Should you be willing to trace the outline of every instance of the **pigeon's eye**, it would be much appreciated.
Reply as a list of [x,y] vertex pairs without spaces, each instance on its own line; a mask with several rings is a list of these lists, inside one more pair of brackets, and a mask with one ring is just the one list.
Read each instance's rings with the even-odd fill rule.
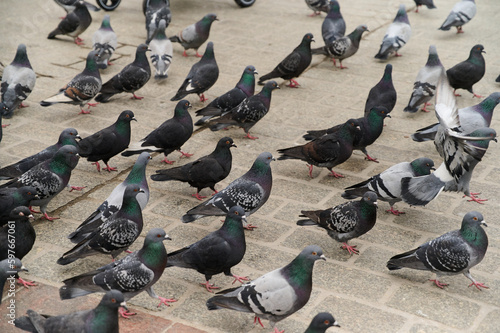
[[476,217],[474,217],[473,220],[477,221],[479,219]]
[[226,144],[230,144],[230,141],[226,141]]
[[239,214],[236,210],[234,213],[235,215],[239,215]]
[[30,192],[26,193],[29,195],[32,195],[32,193]]
[[312,252],[312,255],[317,255],[317,252]]
[[161,236],[161,234],[157,234],[157,237],[160,238]]
[[113,303],[116,303],[116,299],[112,298],[114,299],[111,299],[112,304]]
[[126,118],[129,118],[129,115],[127,113]]
[[330,321],[329,323],[329,320],[325,320],[324,323],[325,325],[329,325]]

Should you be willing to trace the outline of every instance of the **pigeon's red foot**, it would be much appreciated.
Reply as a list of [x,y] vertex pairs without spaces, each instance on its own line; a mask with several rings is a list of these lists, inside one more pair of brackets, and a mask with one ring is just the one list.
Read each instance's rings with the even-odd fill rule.
[[5,124],[0,127],[5,128],[8,126],[10,126],[10,124]]
[[350,246],[352,245],[348,245],[345,241],[341,247],[341,248],[347,250],[351,255],[354,254],[358,254],[359,256],[359,250],[356,249],[356,245]]
[[314,177],[312,177],[313,165],[307,165],[309,169],[309,177],[312,178]]
[[248,277],[238,276],[234,274],[232,276],[234,277],[234,281],[231,283],[233,284],[237,281],[241,283],[244,283],[244,281],[250,281]]
[[456,88],[454,91],[454,96],[459,97],[461,97],[461,95],[456,93]]
[[[472,199],[466,201],[471,202],[476,202],[480,204],[483,204],[484,201],[488,201],[488,199],[481,199],[475,196],[481,193],[470,193],[470,196],[468,196]],[[462,197],[466,197],[465,195]]]
[[273,332],[270,333],[283,333],[286,331],[284,330],[281,331],[275,327]]
[[251,136],[249,132],[247,132],[245,137],[251,140],[255,140],[259,138],[260,137],[257,137]]
[[173,165],[172,164],[176,161],[171,161],[169,160],[165,157],[162,161],[163,162],[167,164]]
[[343,66],[341,61],[339,61],[340,65],[340,69],[343,70],[341,69],[346,69],[349,67]]
[[80,112],[79,111],[78,115],[83,114],[89,114],[92,112],[89,110],[85,110],[82,108]]
[[442,289],[444,289],[445,286],[448,286],[448,284],[442,283],[440,282],[436,279],[430,279],[428,280],[434,282],[436,286]]
[[368,154],[366,154],[365,159],[365,160],[372,161],[378,163],[380,162],[375,158],[370,157]]
[[76,37],[74,40],[75,44],[79,45],[83,45],[86,43],[83,43],[83,39],[79,38],[81,37]]
[[23,279],[20,276],[18,279],[18,283],[22,284],[24,287],[29,289],[30,286],[36,286],[38,285],[34,283],[36,282],[31,281],[27,281]]
[[337,178],[342,178],[346,177],[342,175],[337,173],[332,170],[331,169],[331,173],[327,175],[329,176]]
[[395,53],[395,57],[400,57],[403,55],[399,54],[398,54],[397,50]]
[[430,103],[426,103],[428,102],[424,103],[424,107],[422,109],[423,112],[430,112],[427,108],[428,105],[433,105]]
[[39,211],[36,211],[32,209],[32,206],[29,206],[29,208],[30,212],[38,214],[42,212]]
[[209,281],[204,282],[206,283],[200,283],[200,285],[205,286],[206,290],[209,292],[213,293],[212,289],[220,289],[220,287],[216,287],[214,284],[210,284]]
[[24,104],[22,101],[19,106],[19,108],[25,108],[29,106],[30,105]]
[[293,88],[297,88],[301,85],[298,82],[293,79],[290,79],[290,84],[286,86],[288,87]]
[[334,58],[332,58],[333,65],[336,67],[336,59]]
[[177,302],[177,300],[175,299],[169,299],[162,297],[158,296],[158,298],[160,301],[160,302],[157,307],[160,307],[162,303],[163,304],[167,306],[167,307],[171,305],[169,303]]
[[203,56],[199,54],[197,50],[196,52],[196,57],[202,58],[201,57]]
[[110,167],[107,163],[105,168],[102,169],[107,171],[109,172],[113,171],[117,171],[117,168],[115,167]]
[[70,191],[68,192],[72,192],[73,190],[77,191],[81,191],[85,188],[87,187],[85,186],[70,186]]
[[43,213],[43,216],[40,218],[45,219],[49,221],[53,221],[57,219],[61,219],[58,217],[52,217],[48,216],[48,214],[47,213]]
[[254,325],[257,321],[261,326],[263,329],[264,327],[264,325],[262,323],[260,318],[256,316],[254,318]]
[[484,288],[488,289],[490,288],[486,286],[482,283],[474,281],[475,282],[473,282],[467,287],[470,287],[474,285],[477,289],[481,291],[482,289],[480,288]]
[[321,14],[322,13],[318,11],[314,11],[313,13],[308,15],[308,17],[313,17],[317,16]]
[[482,98],[485,96],[478,95],[474,93],[473,94],[473,99],[474,97],[478,98]]
[[457,34],[464,33],[464,32],[461,26],[457,27]]
[[257,226],[250,224],[246,224],[243,228],[248,230],[253,231],[253,229],[258,228]]
[[209,99],[205,98],[204,94],[200,94],[199,96],[200,102],[204,102],[208,100]]
[[206,196],[202,196],[198,193],[190,195],[201,201],[205,198],[206,198]]
[[186,50],[184,50],[182,56],[184,57],[188,57]]
[[182,152],[184,151],[179,150],[179,151],[181,154],[181,158],[184,157],[188,158],[192,156],[193,156],[193,154]]
[[94,162],[90,164],[95,165],[96,165],[97,171],[100,172],[101,170],[101,168],[99,162]]
[[120,307],[119,309],[119,313],[123,318],[127,319],[131,318],[129,317],[135,315],[138,313],[130,312]]
[[385,211],[388,212],[389,212],[394,215],[398,216],[402,214],[405,214],[405,212],[400,211],[396,210],[392,207],[388,210]]
[[135,93],[132,93],[134,95],[129,99],[137,100],[141,100],[145,98],[143,97],[135,95]]
[[129,254],[133,253],[133,252],[129,250],[127,250],[123,251]]
[[417,6],[415,12],[415,13],[419,13],[419,6]]
[[212,193],[212,197],[213,196],[219,192],[217,190],[213,190],[215,191]]

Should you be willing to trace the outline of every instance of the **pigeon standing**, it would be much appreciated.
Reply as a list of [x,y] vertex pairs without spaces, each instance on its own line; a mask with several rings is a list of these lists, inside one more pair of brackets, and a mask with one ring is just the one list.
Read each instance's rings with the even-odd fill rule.
[[[56,4],[57,4],[63,8],[68,14],[73,11],[74,11],[76,7],[76,3],[80,1],[81,0],[54,0]],[[100,8],[87,2],[88,1],[83,1],[83,2],[88,9],[89,10],[96,11],[94,12],[100,11]]]
[[297,225],[306,226],[315,225],[325,229],[330,237],[339,242],[342,242],[342,249],[347,250],[349,254],[359,254],[359,250],[356,249],[356,245],[349,245],[348,241],[358,237],[366,233],[372,229],[376,223],[378,206],[376,193],[368,190],[359,201],[350,201],[326,210],[306,211],[302,211],[300,217],[305,217],[309,219],[297,221]]
[[216,14],[207,14],[199,21],[187,27],[181,31],[176,35],[169,38],[171,42],[176,42],[181,44],[184,49],[183,56],[186,57],[188,56],[185,50],[191,49],[195,49],[197,58],[202,56],[198,54],[198,49],[206,40],[207,42],[209,36],[212,23],[216,20],[218,20]]
[[304,333],[325,333],[328,328],[331,327],[335,326],[336,327],[340,327],[340,326],[331,314],[326,312],[321,312],[323,313],[318,313],[312,320],[310,324]]
[[212,153],[193,162],[174,168],[158,170],[150,178],[155,181],[163,181],[176,180],[189,183],[193,187],[197,187],[197,192],[191,196],[195,196],[199,201],[207,197],[202,196],[198,193],[204,188],[208,187],[214,191],[214,195],[219,192],[215,188],[215,184],[225,179],[230,173],[232,165],[232,156],[230,148],[236,146],[231,137],[224,137],[219,140],[215,149]]
[[[220,292],[215,296],[210,299],[206,302],[208,310],[227,309],[251,313],[255,313],[255,320],[264,328],[260,318],[269,320],[271,327],[275,327],[275,324],[291,315],[303,307],[309,300],[312,289],[312,274],[315,260],[326,260],[320,247],[315,245],[309,245],[303,249],[299,255],[291,262],[287,265],[283,267],[270,272],[250,282],[246,283],[239,287],[225,290]],[[279,332],[276,328],[274,332]]]
[[[89,272],[64,280],[64,284],[59,291],[61,299],[70,299],[93,293],[114,289],[121,291],[126,301],[130,299],[145,290],[152,297],[160,300],[159,307],[162,303],[169,306],[168,302],[173,302],[177,300],[167,299],[156,295],[152,287],[159,279],[163,273],[167,263],[167,253],[163,241],[170,238],[163,229],[157,228],[153,228],[147,234],[142,248],[117,261]],[[125,312],[120,309],[120,314],[126,318],[136,313]]]
[[15,274],[19,273],[21,271],[28,271],[22,264],[18,258],[11,259],[4,259],[0,261],[0,305],[2,302],[3,295],[3,291],[5,284],[5,282],[9,279]]
[[433,0],[414,0],[415,4],[416,4],[416,8],[415,12],[418,13],[419,11],[419,7],[424,5],[429,9],[434,9],[436,8],[434,4]]
[[456,275],[462,273],[473,282],[469,286],[474,285],[477,289],[488,288],[485,284],[476,281],[470,274],[470,269],[480,263],[484,257],[488,247],[488,237],[481,225],[487,226],[481,213],[473,211],[466,214],[463,219],[460,229],[449,232],[421,245],[417,248],[401,254],[394,256],[386,263],[389,270],[395,270],[403,268],[408,268],[420,270],[427,270],[436,274],[436,278],[432,280],[438,288],[444,288],[447,284],[440,282],[441,276],[452,275]]
[[148,45],[144,44],[141,44],[137,47],[134,61],[126,66],[117,74],[101,86],[100,94],[95,97],[95,101],[104,103],[108,102],[110,98],[116,94],[123,92],[133,93],[131,99],[136,99],[140,100],[144,98],[135,95],[135,92],[143,87],[149,80],[151,76],[151,71],[149,62],[145,52],[149,51]]
[[77,1],[75,4],[75,9],[68,13],[66,17],[62,19],[57,28],[48,34],[48,39],[54,39],[58,35],[67,35],[73,37],[75,44],[79,45],[83,45],[83,40],[79,36],[91,25],[92,19],[87,7],[83,1]]
[[485,60],[482,53],[485,53],[484,48],[481,44],[478,44],[473,46],[470,52],[468,59],[459,63],[446,71],[449,82],[452,88],[456,89],[464,89],[472,93],[474,97],[483,98],[473,92],[473,85],[481,80],[485,73]]
[[87,114],[91,111],[84,111],[82,107],[86,103],[89,107],[98,105],[96,104],[88,103],[92,98],[98,94],[101,89],[102,83],[97,64],[97,51],[90,51],[87,57],[85,69],[71,80],[65,87],[61,88],[57,94],[40,102],[40,105],[44,107],[59,103],[71,104],[76,105],[80,105],[81,111],[79,114]]
[[31,93],[35,85],[36,79],[36,75],[32,68],[26,52],[26,45],[22,44],[19,44],[14,60],[6,67],[5,67],[2,75],[0,92],[1,96],[0,111],[1,117],[10,118],[12,117],[14,111],[19,107],[26,107],[23,103]]
[[407,43],[410,38],[411,34],[411,28],[406,11],[404,4],[401,4],[394,20],[389,26],[383,39],[379,52],[375,56],[376,59],[386,60],[391,53],[395,53],[395,56],[402,56],[397,52],[401,48]]
[[32,186],[24,186],[19,188],[4,188],[0,189],[0,226],[6,225],[10,218],[10,214],[12,210],[18,207],[23,206],[29,206],[30,202],[38,198],[36,188]]
[[387,64],[384,71],[383,75],[379,82],[370,90],[365,104],[364,114],[367,115],[373,107],[377,107],[382,106],[386,108],[389,114],[393,109],[397,100],[397,93],[394,87],[392,77],[392,71],[393,67],[391,64]]
[[198,62],[192,66],[186,78],[171,101],[175,101],[180,100],[189,94],[196,93],[200,98],[201,103],[207,100],[204,95],[204,92],[211,88],[217,80],[219,75],[219,69],[215,57],[213,47],[213,42],[208,42],[205,52],[199,62]]
[[289,80],[290,82],[289,87],[294,88],[301,86],[293,79],[300,76],[307,68],[310,64],[312,59],[311,48],[311,42],[314,41],[312,33],[306,33],[304,36],[300,44],[283,60],[269,73],[259,78],[258,84],[262,86],[264,81],[275,78],[280,77],[285,80]]
[[174,116],[167,120],[154,130],[138,143],[129,149],[122,153],[122,156],[130,156],[135,154],[139,154],[143,152],[163,152],[165,157],[163,161],[168,164],[171,164],[175,162],[167,160],[168,155],[175,150],[177,150],[185,157],[189,157],[193,154],[186,153],[181,150],[182,145],[190,138],[193,132],[193,125],[191,115],[189,114],[190,102],[186,100],[180,100],[177,104],[174,110]]
[[110,24],[110,15],[105,15],[102,22],[101,26],[93,35],[92,39],[93,49],[98,52],[97,57],[97,64],[98,68],[102,69],[106,69],[111,64],[110,59],[117,47],[117,35],[113,30]]
[[463,33],[462,26],[467,23],[475,16],[476,12],[476,7],[475,0],[461,0],[454,5],[451,11],[446,19],[442,25],[439,29],[440,30],[448,31],[454,25],[457,29],[457,33]]
[[156,70],[155,80],[162,80],[167,78],[170,67],[172,60],[173,53],[173,49],[171,41],[167,38],[165,32],[166,24],[165,20],[161,20],[159,26],[159,27],[149,45],[149,49],[151,50],[151,56],[150,54],[151,61]]
[[131,134],[131,128],[130,121],[135,120],[133,111],[127,110],[121,112],[116,122],[109,126],[83,139],[79,142],[80,148],[80,155],[97,166],[97,171],[100,172],[101,168],[98,161],[102,160],[106,164],[106,168],[102,168],[108,172],[117,171],[117,169],[109,166],[107,161],[127,148],[130,142]]
[[344,36],[346,28],[345,22],[340,11],[340,6],[338,0],[330,0],[330,6],[329,11],[322,24],[322,35],[325,45],[329,44],[338,39]]
[[155,34],[159,30],[161,20],[164,20],[166,24],[165,26],[168,27],[169,23],[171,22],[172,14],[169,6],[169,2],[164,0],[148,0],[145,15],[145,20],[147,36],[146,43],[149,44]]
[[313,13],[308,16],[312,17],[319,15],[322,12],[328,13],[330,4],[330,0],[305,0],[307,6],[312,10],[313,10]]
[[418,111],[420,104],[425,104],[421,111],[429,112],[426,108],[429,104],[428,102],[434,97],[438,81],[441,76],[441,73],[445,70],[439,59],[436,48],[433,44],[429,48],[429,55],[426,64],[418,73],[415,81],[412,94],[407,107],[405,107],[404,111],[414,113]]

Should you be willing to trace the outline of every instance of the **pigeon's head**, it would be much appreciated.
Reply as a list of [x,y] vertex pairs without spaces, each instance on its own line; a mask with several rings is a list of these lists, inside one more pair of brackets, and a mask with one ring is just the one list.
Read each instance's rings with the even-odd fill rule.
[[414,160],[410,164],[415,174],[415,176],[420,176],[429,175],[431,171],[431,170],[435,170],[433,160],[429,158],[422,157]]
[[480,104],[486,105],[485,106],[485,107],[493,109],[493,108],[500,103],[500,92],[496,92],[491,94]]
[[[350,118],[342,127],[343,130],[345,128],[351,135],[351,136],[355,134],[356,133],[361,131],[361,123],[359,120]],[[345,130],[343,131],[345,134]]]
[[110,15],[106,14],[103,19],[102,21],[101,28],[107,28],[113,30],[111,29],[110,20]]
[[328,328],[333,326],[340,327],[340,326],[331,314],[326,312],[321,312],[323,313],[318,313],[313,319],[309,327],[311,328],[313,332],[323,332],[327,330]]
[[19,193],[23,199],[27,200],[25,201],[30,201],[35,199],[39,199],[36,188],[32,186],[25,186],[19,189]]
[[122,111],[118,118],[117,122],[126,122],[137,121],[135,117],[134,118],[134,113],[130,110],[124,110],[126,111]]
[[163,31],[166,29],[167,25],[166,21],[165,19],[161,19],[159,23],[159,26],[158,30]]
[[275,161],[275,159],[272,155],[271,153],[267,152],[263,152],[257,157],[256,162],[258,162],[262,163],[266,165],[268,165],[273,161]]
[[467,135],[468,136],[478,138],[477,140],[472,141],[471,144],[485,148],[487,148],[489,143],[489,141],[494,140],[493,141],[497,142],[496,135],[497,137],[496,131],[492,128],[487,127],[483,127],[475,130]]
[[24,67],[31,67],[27,54],[26,44],[19,44],[17,49],[15,57],[13,61],[14,64],[20,65]]
[[369,30],[366,24],[362,24],[362,25],[357,26],[356,30],[360,33],[362,34],[364,32],[369,32]]
[[104,295],[100,303],[100,305],[105,305],[106,307],[118,309],[120,307],[122,307],[128,310],[126,304],[124,297],[121,291],[113,289],[111,289]]
[[476,55],[480,55],[482,53],[486,53],[486,51],[484,51],[484,49],[483,45],[479,44],[473,46],[470,53]]
[[240,220],[246,223],[246,213],[244,209],[241,206],[237,205],[230,208],[227,214],[227,218],[231,218],[230,219],[239,221]]
[[17,220],[25,218],[32,219],[34,218],[29,208],[25,206],[20,206],[15,208],[11,211],[9,216],[14,220]]
[[162,242],[165,240],[171,240],[171,239],[162,228],[152,228],[147,234],[145,240],[145,244],[148,243],[155,243]]
[[248,74],[253,76],[259,73],[257,72],[255,67],[251,65],[248,66],[247,65],[244,71],[245,74]]
[[210,24],[214,21],[218,19],[216,14],[211,13],[206,15],[205,15],[202,20],[203,23]]
[[64,130],[60,133],[59,139],[59,143],[63,145],[69,144],[73,144],[74,143],[76,139],[82,139],[79,135],[77,130],[73,128],[68,128]]
[[487,226],[487,225],[482,214],[476,211],[471,211],[465,215],[462,221],[461,231],[467,230],[468,228],[475,227],[482,225]]
[[277,82],[273,80],[266,82],[263,88],[263,90],[272,91],[276,89],[280,89],[280,88]]
[[188,110],[192,107],[191,103],[187,100],[182,100],[178,102],[174,110],[174,117],[181,117],[189,114]]
[[138,184],[129,184],[125,189],[124,193],[124,197],[133,197],[137,196],[137,194],[146,192],[142,189],[140,187]]
[[378,197],[376,193],[372,191],[366,191],[362,198],[362,201],[370,205],[374,205],[374,206],[378,207],[378,203],[377,201]]
[[54,164],[54,168],[57,168],[58,163],[59,164],[64,164],[72,169],[75,168],[78,163],[80,156],[78,153],[78,148],[72,145],[66,145],[62,147],[56,152],[56,153],[53,158]]
[[408,17],[406,12],[406,8],[404,4],[400,4],[397,14],[394,20],[394,22],[403,22],[409,24],[409,22]]
[[314,42],[314,38],[312,33],[308,33],[304,35],[302,42],[304,44],[311,44],[309,43]]
[[338,1],[336,0],[330,0],[329,3],[329,14],[332,13],[340,13],[340,6]]
[[386,118],[387,117],[391,118],[391,117],[386,107],[382,106],[376,106],[371,109],[369,115],[367,116],[375,115],[378,117]]
[[229,148],[233,147],[237,147],[234,143],[232,138],[228,137],[223,137],[218,141],[218,145],[217,146],[221,148],[225,147]]
[[136,51],[136,56],[139,55],[145,54],[145,52],[150,51],[149,46],[147,44],[143,43],[143,44],[138,45]]
[[326,261],[326,257],[323,255],[323,251],[322,250],[319,246],[315,245],[310,245],[303,249],[299,255],[299,257],[301,257],[311,261],[322,260]]
[[77,1],[75,4],[76,9],[77,8],[81,8],[85,7],[86,8],[85,2],[83,0],[79,0],[81,1]]
[[383,80],[392,80],[392,72],[393,68],[392,64],[387,64],[384,71]]
[[11,112],[11,108],[8,107],[4,102],[0,102],[0,120],[2,116],[6,116],[10,114]]

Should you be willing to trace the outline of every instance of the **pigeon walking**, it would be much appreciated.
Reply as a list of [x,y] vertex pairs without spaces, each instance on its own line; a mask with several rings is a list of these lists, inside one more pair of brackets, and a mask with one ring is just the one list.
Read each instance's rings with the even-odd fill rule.
[[156,71],[155,76],[155,80],[162,80],[168,78],[168,73],[172,60],[173,53],[173,49],[171,41],[167,38],[165,32],[166,24],[165,20],[161,20],[158,29],[153,38],[149,44],[149,48],[151,51],[151,56],[150,54],[151,61]]
[[303,307],[309,300],[312,289],[312,274],[315,260],[326,260],[320,247],[315,245],[310,245],[303,249],[299,255],[291,262],[287,265],[283,267],[270,272],[250,282],[246,283],[239,287],[225,290],[220,292],[215,296],[209,299],[206,303],[208,310],[227,309],[251,313],[255,313],[255,320],[263,327],[261,319],[266,319],[270,321],[270,326],[275,328],[275,332],[279,332],[275,327],[276,323],[288,317]]
[[184,49],[182,56],[187,57],[186,50],[191,49],[195,49],[197,58],[202,56],[198,52],[199,47],[206,41],[208,40],[212,23],[218,19],[216,15],[211,13],[206,15],[199,21],[187,27],[181,31],[176,35],[169,38],[171,42],[176,42],[181,44]]
[[[76,3],[80,1],[81,0],[54,0],[56,4],[57,4],[63,8],[66,12],[67,13],[74,11],[76,7]],[[94,5],[93,5],[86,1],[83,1],[88,10],[91,10],[95,12],[100,11],[100,8]]]
[[312,59],[311,48],[311,42],[314,41],[312,33],[307,33],[303,38],[300,44],[283,60],[269,73],[259,78],[258,84],[263,86],[264,81],[279,77],[285,80],[289,80],[290,82],[289,87],[294,88],[301,86],[293,79],[300,76],[307,68],[310,64]]
[[340,327],[340,326],[331,314],[326,312],[321,312],[323,313],[318,313],[312,320],[310,324],[304,333],[325,333],[328,328],[331,327],[335,326],[336,327]]
[[467,23],[475,16],[476,12],[476,5],[474,0],[461,0],[454,5],[451,11],[446,19],[439,29],[440,30],[448,31],[454,25],[457,29],[457,33],[464,33],[462,26]]
[[13,274],[17,274],[21,271],[29,271],[22,264],[18,257],[13,259],[4,259],[0,261],[0,304],[2,303],[3,293],[5,282],[12,277]]
[[305,0],[307,6],[312,10],[313,10],[313,13],[308,16],[312,17],[317,16],[322,12],[328,13],[330,4],[330,0]]
[[66,17],[62,19],[57,28],[48,34],[48,39],[54,39],[58,35],[67,35],[74,38],[75,44],[79,45],[83,45],[83,40],[79,37],[90,25],[92,21],[92,18],[87,7],[83,1],[78,1],[74,3],[75,9],[68,13]]
[[18,188],[4,188],[0,189],[0,227],[6,224],[10,219],[10,215],[12,210],[18,207],[23,206],[28,206],[32,200],[38,199],[37,191],[35,187],[31,186],[25,186]]
[[161,0],[148,0],[145,13],[145,20],[147,36],[146,43],[149,44],[155,34],[159,29],[161,20],[164,20],[166,24],[165,27],[168,27],[171,21],[172,15],[169,5],[169,1]]
[[368,190],[359,201],[350,201],[326,210],[306,211],[302,211],[300,217],[306,217],[307,219],[298,221],[296,225],[306,226],[315,225],[325,229],[330,237],[338,242],[342,243],[342,249],[347,250],[349,254],[359,254],[359,250],[356,249],[356,245],[349,245],[348,241],[358,237],[366,233],[372,229],[376,223],[378,206],[376,193]]
[[482,96],[478,95],[473,92],[473,85],[481,80],[485,73],[485,61],[482,53],[485,53],[484,48],[481,44],[473,45],[468,59],[459,63],[446,71],[447,76],[450,84],[455,90],[460,89],[464,89],[472,93],[474,97],[482,98]]
[[327,15],[324,20],[322,24],[322,35],[325,46],[340,38],[344,36],[346,28],[345,22],[342,15],[340,11],[340,6],[338,0],[330,0],[330,7]]
[[144,44],[141,44],[137,47],[134,61],[126,66],[117,74],[101,86],[100,94],[95,97],[96,102],[107,103],[110,98],[116,94],[123,92],[133,93],[131,99],[136,99],[140,100],[144,98],[135,95],[135,92],[143,87],[149,80],[151,76],[151,71],[148,59],[145,52],[149,51],[148,45]]
[[111,64],[110,59],[117,47],[117,36],[110,24],[110,15],[105,15],[102,22],[101,26],[93,35],[92,42],[94,51],[97,51],[97,64],[98,68],[102,69],[106,69]]
[[449,232],[421,245],[417,248],[401,254],[392,257],[387,263],[388,270],[395,270],[403,268],[408,268],[420,270],[427,270],[436,274],[436,278],[432,280],[438,288],[444,288],[447,284],[440,282],[441,277],[449,275],[456,275],[462,273],[473,282],[469,286],[474,285],[477,289],[488,288],[485,284],[476,281],[470,273],[470,269],[480,263],[484,257],[488,247],[488,237],[482,226],[487,226],[481,213],[473,211],[466,214],[463,219],[460,229]]
[[402,56],[397,52],[401,48],[407,43],[410,38],[411,34],[411,28],[406,11],[405,5],[401,4],[394,20],[389,26],[383,39],[379,52],[375,56],[376,59],[386,60],[390,54],[395,53],[395,56]]
[[199,201],[207,197],[202,196],[198,193],[204,188],[208,187],[214,191],[214,195],[219,192],[215,189],[215,184],[225,179],[230,173],[232,165],[232,156],[230,148],[236,146],[230,137],[224,137],[219,140],[215,149],[211,154],[204,156],[193,162],[175,168],[156,170],[156,174],[152,175],[151,179],[155,181],[164,181],[175,180],[188,183],[193,187],[197,187],[197,192],[191,196],[195,196]]
[[419,7],[423,6],[424,5],[429,9],[434,9],[436,8],[434,4],[433,0],[414,0],[415,4],[416,4],[416,8],[415,12],[418,13],[419,11]]
[[389,114],[393,109],[397,100],[397,93],[395,89],[393,84],[392,73],[393,66],[391,64],[387,64],[382,77],[376,85],[370,89],[367,99],[365,103],[364,116],[368,115],[370,111],[373,107],[385,107]]
[[135,154],[139,154],[143,152],[163,152],[165,157],[163,161],[168,164],[175,163],[167,159],[168,155],[175,150],[177,150],[185,157],[189,157],[193,154],[186,153],[181,150],[182,145],[190,138],[193,132],[193,125],[191,116],[189,113],[189,108],[191,107],[191,103],[186,100],[180,100],[175,107],[173,117],[167,120],[154,130],[138,143],[134,144],[131,148],[122,153],[122,156],[130,156]]
[[199,62],[198,62],[192,66],[186,78],[171,101],[175,101],[180,100],[189,94],[195,93],[199,96],[201,103],[207,100],[204,95],[204,92],[211,88],[217,80],[219,75],[219,69],[215,57],[213,47],[213,42],[208,42],[205,52]]
[[9,65],[5,67],[2,75],[0,92],[1,96],[0,111],[1,117],[10,118],[12,117],[14,111],[18,108],[27,106],[22,103],[24,102],[31,93],[35,85],[36,79],[36,75],[32,68],[26,52],[26,45],[22,44],[19,44],[14,60]]

